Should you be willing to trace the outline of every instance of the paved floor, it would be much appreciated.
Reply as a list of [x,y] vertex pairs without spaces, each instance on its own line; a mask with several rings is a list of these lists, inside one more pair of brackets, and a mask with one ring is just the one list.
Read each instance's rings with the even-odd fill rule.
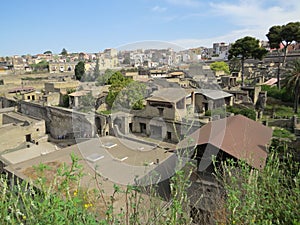
[[40,142],[39,145],[30,144],[30,147],[15,151],[7,153],[2,155],[2,158],[6,160],[7,162],[11,164],[15,164],[21,162],[26,161],[33,158],[50,153],[59,149],[57,146],[51,143],[47,142]]
[[[95,138],[85,142],[79,143],[78,147],[82,155],[87,161],[90,166],[98,172],[101,176],[110,180],[115,183],[123,184],[125,185],[130,184],[134,184],[137,177],[141,177],[145,175],[150,171],[156,167],[155,161],[161,162],[165,160],[173,154],[165,151],[164,149],[158,148],[151,149],[148,151],[141,151],[137,148],[151,148],[145,144],[137,143],[132,141],[126,140],[125,144],[117,138],[109,136],[109,137]],[[109,148],[102,147],[106,143],[111,143],[116,146]],[[98,160],[94,161],[88,158],[98,158]],[[135,149],[128,148],[128,146],[134,147]]]

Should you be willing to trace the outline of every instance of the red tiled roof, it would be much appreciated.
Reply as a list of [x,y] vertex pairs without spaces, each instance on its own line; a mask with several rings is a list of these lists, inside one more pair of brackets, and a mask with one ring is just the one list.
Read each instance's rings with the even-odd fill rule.
[[[266,146],[269,142],[272,136],[272,129],[241,115],[236,115],[208,123],[190,135],[190,138],[194,139],[194,143],[190,143],[190,146],[194,145],[195,146],[197,145],[210,144],[238,159],[243,159],[250,165],[255,168],[259,169],[264,167],[268,153],[267,152]],[[178,144],[184,147],[188,143],[187,140],[184,140]]]

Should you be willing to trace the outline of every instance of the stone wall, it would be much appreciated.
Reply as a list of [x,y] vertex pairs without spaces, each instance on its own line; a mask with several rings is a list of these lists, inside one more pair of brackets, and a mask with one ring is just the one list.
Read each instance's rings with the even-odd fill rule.
[[46,93],[55,92],[57,92],[59,90],[76,89],[79,85],[79,82],[77,81],[69,81],[67,82],[45,82],[45,89]]
[[287,129],[292,129],[293,127],[293,123],[292,119],[277,119],[273,121],[268,121],[268,126],[272,127],[273,126],[279,127]]
[[39,104],[33,103],[32,102],[20,101],[18,107],[18,111],[26,115],[32,116],[37,118],[45,120],[46,124],[46,132],[49,133],[48,127],[47,126],[49,123],[49,117],[48,117],[46,108]]
[[17,104],[15,100],[4,98],[6,97],[0,97],[0,108],[7,108],[16,106]]
[[13,123],[11,124],[16,124],[24,122],[24,121],[14,117],[7,114],[3,114],[2,117],[2,123],[3,125]]
[[76,112],[55,107],[47,107],[47,112],[51,119],[49,126],[49,132],[53,138],[69,138],[92,137],[95,135],[94,120],[93,114],[90,118],[85,114]]
[[[88,137],[92,137],[96,135],[98,129],[100,128],[101,133],[107,130],[102,131],[105,127],[106,122],[104,120],[107,118],[103,117],[99,117],[92,114],[88,114],[77,112],[67,109],[57,107],[49,106],[43,106],[38,104],[22,101],[21,101],[19,105],[19,112],[28,115],[45,120],[46,124],[46,132],[51,135],[51,137],[59,139],[70,138]],[[96,127],[95,121],[95,117],[98,117],[98,124]]]
[[190,187],[188,189],[188,196],[190,203],[190,213],[192,220],[194,224],[210,224],[212,225],[217,223],[217,221],[220,221],[224,215],[223,210],[224,208],[223,203],[225,194],[224,190],[220,184],[216,180],[198,179],[196,181],[192,182]]

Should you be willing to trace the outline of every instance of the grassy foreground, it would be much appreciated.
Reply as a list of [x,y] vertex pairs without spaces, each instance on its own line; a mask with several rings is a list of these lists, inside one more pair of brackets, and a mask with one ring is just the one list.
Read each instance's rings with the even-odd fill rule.
[[[192,222],[188,212],[190,204],[186,190],[190,184],[189,178],[194,167],[190,170],[179,170],[171,180],[171,192],[172,200],[168,205],[162,204],[155,192],[155,187],[149,191],[146,198],[141,188],[130,186],[123,189],[114,184],[114,192],[109,199],[105,198],[99,183],[99,189],[89,192],[80,188],[79,183],[80,179],[83,175],[81,166],[76,157],[72,155],[72,166],[61,165],[56,171],[56,176],[52,181],[48,181],[43,175],[45,171],[51,169],[47,165],[41,164],[34,168],[38,176],[33,183],[13,181],[3,174],[0,180],[0,224],[112,224],[191,224]],[[270,155],[264,169],[260,171],[254,170],[244,163],[231,161],[224,162],[218,169],[217,176],[223,184],[226,194],[224,201],[224,215],[222,221],[215,220],[217,224],[290,224],[295,225],[300,223],[300,216],[299,212],[300,204],[300,182],[299,162],[295,162],[289,154],[279,155],[273,151]],[[114,202],[118,195],[125,197],[125,205],[120,209],[116,209]],[[105,205],[105,209],[97,207],[97,202],[101,202]],[[145,202],[147,202],[147,207],[144,207]]]

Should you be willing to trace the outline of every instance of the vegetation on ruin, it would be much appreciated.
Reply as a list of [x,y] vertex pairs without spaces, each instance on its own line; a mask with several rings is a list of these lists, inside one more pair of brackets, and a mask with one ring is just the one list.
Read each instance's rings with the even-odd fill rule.
[[230,74],[230,71],[229,66],[226,62],[222,61],[217,61],[210,64],[210,69],[214,71],[224,71],[225,74]]
[[273,130],[273,137],[279,138],[281,139],[283,138],[293,140],[295,139],[295,135],[290,131],[286,129],[277,127]]
[[62,102],[61,106],[67,108],[69,107],[69,94],[70,94],[76,91],[76,89],[72,88],[71,89],[67,89],[67,93],[63,95],[62,96]]
[[96,80],[96,84],[97,86],[101,86],[109,83],[108,82],[108,81],[111,76],[115,73],[115,71],[110,69],[106,69],[108,70],[105,70],[104,74],[98,76]]
[[235,106],[229,106],[226,108],[227,112],[233,113],[237,115],[239,114],[249,118],[253,120],[256,120],[256,111],[252,108],[242,107],[238,107],[237,105]]
[[131,109],[138,110],[143,108],[144,106],[144,101],[146,93],[146,86],[140,82],[134,81],[130,78],[125,77],[121,72],[117,71],[111,75],[107,82],[107,84],[111,85],[109,88],[109,92],[106,98],[106,102],[109,106],[110,108],[112,107],[119,108],[117,107],[122,107],[127,109]]
[[45,61],[47,60],[44,60],[40,61],[41,62],[35,64],[31,64],[30,67],[31,67],[33,71],[38,72],[47,70],[45,71],[49,71],[49,62]]
[[80,61],[76,64],[75,69],[75,76],[76,80],[81,80],[83,77],[85,73],[85,63],[82,61]]
[[295,225],[300,223],[300,217],[297,211],[300,206],[300,181],[299,162],[294,161],[291,155],[287,153],[280,157],[276,152],[272,151],[267,161],[265,168],[260,171],[252,169],[242,161],[238,162],[228,161],[222,164],[222,173],[218,173],[220,178],[224,184],[226,192],[225,205],[227,213],[225,224],[291,224]]
[[245,60],[249,58],[257,59],[261,59],[266,55],[268,51],[266,49],[259,46],[259,40],[252,37],[246,36],[246,37],[236,40],[232,45],[229,51],[228,59],[230,60],[234,58],[238,58],[241,62],[241,70],[242,82],[242,86],[244,86],[244,68]]
[[[282,61],[278,63],[277,80],[278,78],[277,87],[279,89],[281,89],[281,67],[285,67],[287,54],[288,54],[288,47],[292,44],[300,41],[300,22],[289,22],[289,23],[282,25],[275,25],[271,27],[266,35],[269,41],[270,48],[275,49],[277,50],[278,54],[278,56],[282,55]],[[281,51],[281,46],[283,46],[283,48]]]
[[294,109],[294,113],[298,113],[299,104],[300,92],[300,60],[294,60],[291,64],[291,68],[288,69],[285,73],[284,82],[283,80],[283,85],[288,91],[289,89],[293,97],[293,101],[294,105],[293,107]]
[[[90,190],[80,187],[80,180],[84,176],[79,159],[71,154],[72,164],[52,163],[40,164],[24,171],[34,181],[28,182],[10,178],[2,174],[0,181],[0,224],[108,224],[161,224],[184,225],[192,222],[188,212],[190,204],[186,191],[190,184],[191,171],[196,169],[193,165],[187,169],[178,170],[171,179],[171,202],[162,204],[160,197],[155,193],[155,186],[151,187],[145,196],[143,188],[132,186],[122,187],[117,185],[113,186],[113,194],[107,198],[96,175],[95,180],[98,184],[98,189]],[[293,155],[285,151],[278,153],[276,149],[271,148],[265,168],[261,170],[252,169],[242,161],[227,160],[217,167],[216,175],[225,188],[226,196],[219,202],[224,210],[219,210],[214,214],[217,224],[290,224],[295,225],[300,223],[300,216],[297,212],[300,206],[300,181],[299,162],[293,160]],[[116,207],[115,202],[121,196],[125,197],[125,201],[121,209]]]
[[292,97],[291,92],[287,91],[287,89],[286,88],[282,88],[279,90],[276,86],[272,86],[262,85],[262,91],[267,91],[267,96],[270,97],[281,100],[281,101],[286,102],[292,102]]

